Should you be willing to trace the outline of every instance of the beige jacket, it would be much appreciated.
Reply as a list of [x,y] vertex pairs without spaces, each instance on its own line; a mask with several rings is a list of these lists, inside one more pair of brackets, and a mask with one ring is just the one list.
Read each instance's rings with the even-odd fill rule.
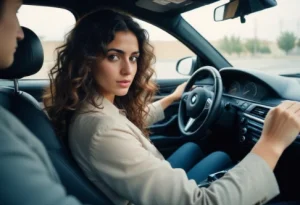
[[[133,204],[140,205],[186,205],[191,204],[211,205],[215,204],[234,205],[246,205],[263,204],[278,194],[279,190],[274,174],[265,161],[255,154],[249,154],[236,166],[232,169],[221,179],[216,181],[208,188],[199,188],[194,180],[188,180],[186,173],[181,169],[173,169],[154,146],[145,138],[140,130],[125,117],[124,113],[107,100],[102,98],[102,105],[103,109],[97,109],[88,104],[82,107],[81,111],[92,109],[96,112],[75,115],[69,131],[69,145],[74,157],[89,179],[113,201],[117,205]],[[156,122],[164,117],[162,106],[158,103],[153,103],[150,107],[149,119],[148,120],[149,124]]]

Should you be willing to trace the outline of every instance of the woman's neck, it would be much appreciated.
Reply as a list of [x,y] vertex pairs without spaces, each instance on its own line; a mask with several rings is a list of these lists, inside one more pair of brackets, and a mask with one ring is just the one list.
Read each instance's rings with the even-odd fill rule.
[[114,94],[103,91],[101,88],[98,88],[98,93],[113,104],[115,99],[115,95]]
[[104,98],[105,98],[113,104],[114,103],[115,95],[111,94],[105,94],[107,95],[103,94],[102,94]]

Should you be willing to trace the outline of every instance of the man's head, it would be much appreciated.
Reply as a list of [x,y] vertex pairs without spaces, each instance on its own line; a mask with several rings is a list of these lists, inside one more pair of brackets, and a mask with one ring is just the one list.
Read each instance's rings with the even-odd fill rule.
[[0,0],[0,69],[4,69],[10,66],[13,62],[14,58],[14,54],[16,50],[18,41],[23,39],[24,38],[24,34],[19,24],[19,22],[17,16],[17,12],[20,7],[22,4],[22,0]]

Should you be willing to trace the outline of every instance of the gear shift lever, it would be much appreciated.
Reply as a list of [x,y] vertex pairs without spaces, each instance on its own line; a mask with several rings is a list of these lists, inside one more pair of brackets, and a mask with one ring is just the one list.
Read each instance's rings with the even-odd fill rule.
[[226,174],[228,170],[222,170],[224,171],[217,172],[209,175],[207,179],[208,182],[212,182],[218,179],[219,179],[225,175],[223,174]]
[[219,179],[225,175],[223,174],[226,174],[228,170],[222,170],[224,171],[217,172],[209,175],[206,180],[205,180],[199,184],[198,183],[198,187],[209,187],[212,182],[214,182],[214,181]]

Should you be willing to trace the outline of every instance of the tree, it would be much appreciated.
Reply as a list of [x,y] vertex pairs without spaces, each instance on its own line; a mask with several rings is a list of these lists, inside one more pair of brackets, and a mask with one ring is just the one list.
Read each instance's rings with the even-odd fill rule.
[[297,43],[297,47],[299,47],[300,49],[300,38],[299,38]]
[[226,35],[220,42],[220,49],[226,53],[228,53],[230,56],[232,53],[232,47],[230,41],[230,40]]
[[240,37],[231,36],[230,43],[231,43],[232,51],[233,52],[238,54],[239,57],[240,55],[243,51],[243,45],[240,39]]
[[286,53],[287,56],[289,52],[295,47],[296,41],[296,37],[294,33],[290,32],[282,32],[277,41],[278,47]]
[[220,49],[226,53],[228,53],[230,56],[233,53],[237,53],[239,56],[243,51],[243,46],[241,42],[240,37],[231,36],[230,38],[226,36],[220,41]]
[[262,45],[264,46],[260,46],[259,51],[260,53],[267,54],[271,53],[271,52],[270,48],[266,45]]
[[245,47],[248,51],[249,52],[253,55],[257,52],[259,52],[260,48],[260,41],[256,39],[248,39],[245,44]]

